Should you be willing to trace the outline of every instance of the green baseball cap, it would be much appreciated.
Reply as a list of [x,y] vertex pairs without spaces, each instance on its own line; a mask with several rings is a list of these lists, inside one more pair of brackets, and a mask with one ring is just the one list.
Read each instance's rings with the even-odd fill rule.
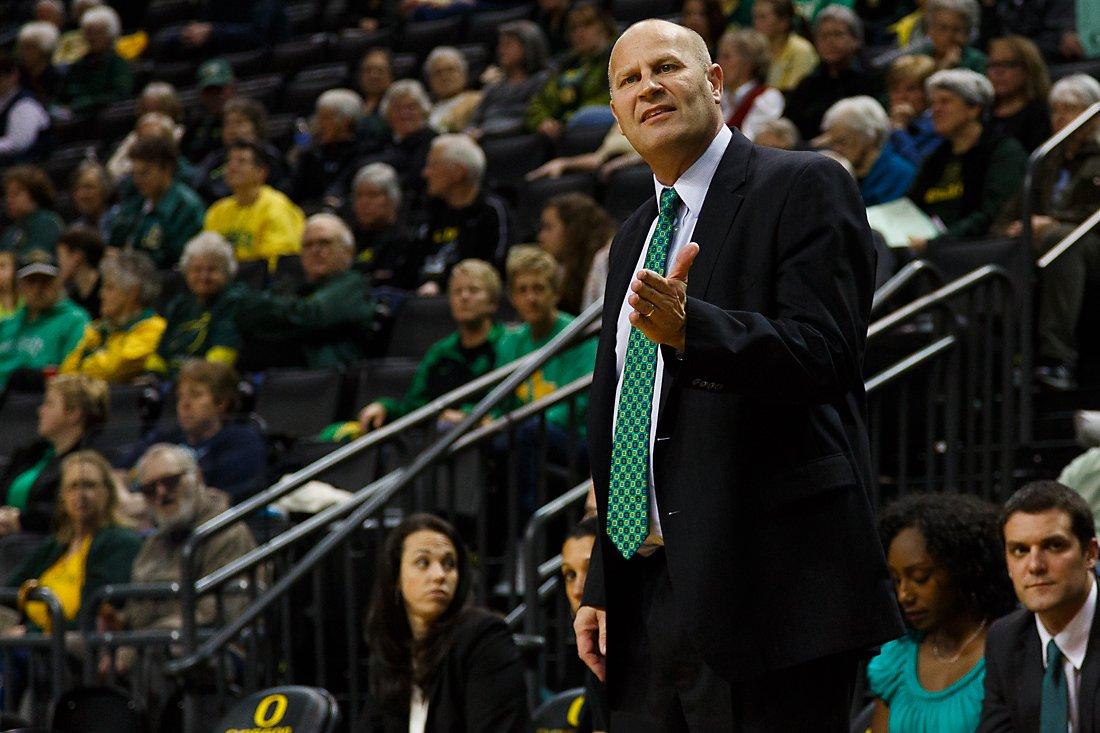
[[197,74],[197,81],[199,89],[204,89],[213,86],[223,87],[234,81],[234,76],[232,68],[228,61],[220,58],[205,61],[199,68]]

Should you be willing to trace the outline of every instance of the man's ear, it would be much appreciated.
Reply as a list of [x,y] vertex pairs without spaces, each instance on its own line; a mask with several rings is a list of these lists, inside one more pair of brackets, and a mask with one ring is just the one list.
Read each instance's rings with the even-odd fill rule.
[[707,77],[712,89],[712,94],[717,104],[720,103],[723,87],[723,72],[721,66],[716,63],[712,63],[708,69],[707,73]]
[[1092,537],[1085,551],[1087,566],[1091,569],[1095,568],[1100,554],[1100,542],[1096,537]]

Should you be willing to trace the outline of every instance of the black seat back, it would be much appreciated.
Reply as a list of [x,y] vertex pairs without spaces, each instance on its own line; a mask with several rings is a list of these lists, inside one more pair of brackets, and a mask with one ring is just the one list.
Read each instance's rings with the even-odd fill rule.
[[339,718],[337,703],[329,691],[319,688],[291,685],[259,691],[241,700],[211,729],[211,733],[225,733],[236,730],[252,730],[258,727],[262,730],[289,730],[316,733],[332,733]]
[[80,687],[67,692],[59,699],[54,708],[51,729],[57,733],[117,733],[121,731],[143,733],[149,729],[146,712],[138,700],[123,690],[113,687]]

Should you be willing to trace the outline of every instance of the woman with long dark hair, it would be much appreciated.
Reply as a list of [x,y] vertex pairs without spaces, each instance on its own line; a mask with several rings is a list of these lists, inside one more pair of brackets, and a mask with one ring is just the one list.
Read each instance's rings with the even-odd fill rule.
[[[537,239],[539,246],[553,256],[563,268],[560,307],[570,314],[578,314],[590,303],[602,296],[602,290],[589,297],[588,286],[596,255],[609,245],[615,231],[614,222],[602,207],[588,195],[574,192],[557,195],[547,201],[541,213]],[[606,280],[606,256],[600,261],[599,286]]]
[[353,729],[359,733],[406,733],[411,731],[459,733],[505,733],[531,730],[526,701],[520,655],[503,620],[488,611],[467,605],[471,576],[467,550],[454,527],[433,515],[418,514],[408,517],[389,533],[380,556],[367,621],[367,640],[370,649],[368,703]]

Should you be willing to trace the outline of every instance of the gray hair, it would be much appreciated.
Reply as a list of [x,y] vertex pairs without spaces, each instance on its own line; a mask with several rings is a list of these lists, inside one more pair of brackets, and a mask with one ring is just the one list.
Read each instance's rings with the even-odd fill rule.
[[358,122],[363,114],[363,101],[360,95],[351,89],[343,88],[337,88],[325,91],[318,98],[315,105],[317,111],[324,109],[334,112],[353,122]]
[[844,24],[852,35],[862,44],[864,36],[864,27],[862,21],[850,7],[834,3],[826,6],[818,13],[813,23],[814,34],[819,30],[824,21],[831,20]]
[[31,43],[45,53],[52,53],[56,48],[59,37],[59,29],[51,23],[44,21],[32,21],[24,24],[19,30],[17,40],[21,44]]
[[1063,78],[1054,84],[1049,95],[1050,104],[1058,103],[1079,105],[1086,108],[1100,101],[1100,84],[1095,77],[1088,74],[1078,73]]
[[468,136],[463,134],[444,134],[437,137],[432,141],[431,149],[439,151],[443,158],[449,162],[462,166],[467,172],[467,179],[474,183],[481,183],[486,166],[486,157],[480,146]]
[[768,40],[762,33],[750,28],[730,28],[723,33],[718,42],[718,47],[722,48],[728,45],[733,51],[747,60],[751,68],[752,77],[759,82],[766,81],[771,65],[771,53]]
[[72,17],[75,19],[82,17],[82,14],[91,8],[99,6],[103,4],[103,0],[75,0],[72,5],[71,10]]
[[204,230],[189,240],[185,246],[180,259],[181,269],[186,270],[192,260],[199,258],[210,258],[216,260],[229,279],[237,274],[238,266],[232,245],[218,232]]
[[926,94],[930,96],[934,90],[946,91],[954,94],[962,99],[967,104],[988,108],[994,97],[994,92],[990,81],[983,75],[969,69],[949,69],[936,72],[925,81]]
[[326,212],[322,212],[313,215],[307,218],[304,225],[303,232],[311,226],[318,224],[327,224],[332,226],[336,231],[336,236],[340,244],[344,246],[349,252],[354,252],[354,237],[350,229],[344,220],[340,217],[334,214]]
[[162,457],[170,457],[186,473],[201,485],[203,480],[202,474],[194,453],[191,449],[180,445],[162,442],[150,446],[141,456],[135,466],[136,475],[141,476],[146,469],[148,463]]
[[352,191],[357,190],[361,184],[370,184],[380,188],[395,208],[400,208],[402,201],[402,194],[400,180],[394,168],[387,163],[375,162],[366,165],[359,169],[352,182]]
[[930,0],[925,9],[925,19],[930,18],[935,11],[941,10],[953,12],[962,17],[968,23],[967,32],[971,32],[980,25],[981,17],[981,10],[977,0]]
[[162,112],[156,111],[144,113],[135,124],[135,128],[145,125],[152,124],[160,127],[167,138],[174,140],[174,135],[176,124],[174,120],[168,115]]
[[866,94],[839,100],[828,109],[822,119],[821,129],[826,132],[837,125],[847,127],[877,147],[881,147],[888,137],[891,128],[888,114],[878,101]]
[[111,37],[117,39],[121,31],[121,23],[119,15],[113,8],[104,5],[100,5],[90,9],[81,17],[80,26],[83,29],[90,26],[101,25],[106,26],[108,33]]
[[411,79],[404,79],[392,83],[384,94],[379,104],[379,112],[384,118],[388,113],[389,108],[395,99],[408,97],[413,99],[421,109],[425,116],[430,113],[432,106],[430,99],[424,87],[419,81]]
[[756,135],[757,139],[763,133],[767,132],[778,137],[791,148],[797,146],[800,140],[800,135],[797,126],[789,119],[785,117],[766,121],[757,126]]
[[463,75],[468,76],[468,63],[464,55],[457,49],[451,46],[437,46],[427,56],[424,62],[423,67],[426,75],[434,63],[441,60],[450,59],[457,62]]
[[159,292],[160,286],[156,268],[149,256],[141,252],[129,250],[120,252],[116,256],[104,259],[100,265],[101,276],[105,279],[110,279],[122,290],[139,289],[139,300],[142,306],[149,306],[154,302]]

